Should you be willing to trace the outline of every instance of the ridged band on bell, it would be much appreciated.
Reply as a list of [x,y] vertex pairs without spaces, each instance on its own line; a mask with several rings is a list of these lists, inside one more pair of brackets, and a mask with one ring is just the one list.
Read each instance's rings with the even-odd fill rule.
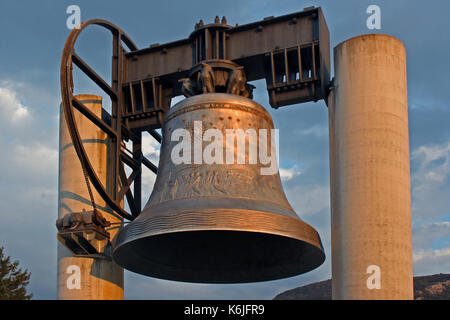
[[[251,164],[219,164],[174,164],[171,158],[172,150],[179,141],[171,141],[172,132],[180,127],[192,132],[195,121],[201,121],[203,129],[217,129],[225,134],[226,129],[266,129],[270,131],[274,127],[269,113],[257,103],[242,96],[219,93],[211,93],[190,97],[180,102],[166,113],[158,173],[152,194],[146,206],[138,218],[123,228],[118,235],[114,252],[114,259],[125,268],[144,275],[171,280],[204,283],[240,283],[273,280],[293,276],[307,272],[321,265],[326,257],[317,231],[299,218],[289,204],[283,191],[278,170],[275,174],[261,175],[261,163]],[[245,148],[245,159],[248,160],[250,148]],[[211,143],[203,141],[203,147]]]

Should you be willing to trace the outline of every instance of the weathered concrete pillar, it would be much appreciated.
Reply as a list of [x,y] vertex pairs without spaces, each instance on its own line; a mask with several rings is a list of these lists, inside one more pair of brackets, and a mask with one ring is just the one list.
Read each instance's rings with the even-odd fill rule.
[[[90,300],[123,299],[123,269],[111,260],[100,258],[74,257],[66,247],[58,241],[58,299],[83,299]],[[61,110],[60,119],[59,189],[59,218],[71,212],[79,212],[84,209],[88,211],[93,210],[80,162],[73,147],[64,116]],[[82,139],[90,160],[99,178],[106,184],[107,172],[107,135],[75,109],[74,115]],[[102,113],[102,96],[90,95],[80,95],[76,97],[100,118]],[[113,214],[105,207],[105,203],[92,186],[97,207],[103,216],[112,223],[122,221]],[[112,239],[118,231],[118,224],[109,230]]]
[[410,180],[406,61],[406,51],[402,42],[393,37],[380,34],[371,34],[353,38],[342,43],[334,49],[335,87],[329,97],[331,191],[332,275],[333,299],[413,299],[413,291]]

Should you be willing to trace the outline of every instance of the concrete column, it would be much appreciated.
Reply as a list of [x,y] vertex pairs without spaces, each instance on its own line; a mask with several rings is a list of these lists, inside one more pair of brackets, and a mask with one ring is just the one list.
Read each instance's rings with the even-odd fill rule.
[[329,97],[330,155],[331,183],[332,291],[333,299],[413,299],[413,293],[410,180],[406,59],[406,51],[402,42],[393,37],[380,34],[371,34],[353,38],[342,43],[334,49],[335,87]]
[[[123,269],[111,260],[99,258],[76,257],[62,244],[58,240],[58,299],[100,300],[113,299],[123,299]],[[92,206],[81,166],[70,138],[63,112],[61,107],[60,122],[59,185],[59,218],[71,212],[87,211],[92,210]],[[97,174],[104,184],[106,184],[107,172],[107,135],[80,113],[75,110],[75,119],[88,156]],[[76,97],[100,118],[102,113],[102,96],[90,95],[80,95]],[[91,185],[96,204],[102,215],[110,222],[121,222],[120,218],[113,214]],[[114,225],[109,230],[112,239],[118,231],[118,225]],[[79,286],[76,285],[79,278]]]

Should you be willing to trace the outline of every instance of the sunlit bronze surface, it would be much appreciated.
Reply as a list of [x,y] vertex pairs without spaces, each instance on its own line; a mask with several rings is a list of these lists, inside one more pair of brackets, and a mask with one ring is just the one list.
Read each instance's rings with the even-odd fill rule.
[[[250,282],[272,280],[296,275],[310,271],[323,263],[325,256],[318,233],[311,226],[299,219],[289,204],[283,191],[278,172],[272,175],[260,175],[261,164],[174,164],[171,159],[171,150],[178,142],[169,140],[174,129],[183,128],[193,131],[193,121],[202,121],[203,129],[216,128],[225,133],[225,129],[273,129],[273,123],[268,112],[256,102],[241,96],[217,93],[193,96],[180,102],[166,113],[159,169],[153,192],[143,212],[119,233],[113,257],[121,266],[138,273],[154,277],[179,281],[217,283]],[[248,162],[248,145],[245,156]],[[204,147],[210,142],[204,142]]]

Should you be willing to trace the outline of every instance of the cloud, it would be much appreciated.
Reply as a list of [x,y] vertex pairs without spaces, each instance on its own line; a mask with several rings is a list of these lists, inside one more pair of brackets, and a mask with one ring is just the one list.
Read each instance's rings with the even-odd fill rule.
[[[142,137],[142,148],[144,156],[149,157],[154,159],[152,160],[157,160],[159,159],[160,149],[160,143],[156,141],[153,137],[148,134],[144,134]],[[157,165],[157,163],[154,164]]]
[[153,172],[146,168],[144,168],[142,172],[142,192],[141,197],[142,195],[142,202],[144,206],[147,202],[150,196],[153,189],[154,183],[156,179],[156,176]]
[[0,245],[4,245],[10,254],[32,273],[30,288],[37,298],[55,298],[56,246],[56,229],[54,225],[57,214],[58,132],[58,104],[49,104],[52,96],[48,91],[40,89],[26,83],[22,83],[9,80],[0,80],[0,147],[1,151],[0,156],[0,192],[2,196],[0,203],[0,210],[3,223],[0,223]]
[[23,173],[30,174],[37,174],[41,179],[43,175],[49,175],[56,176],[58,165],[58,150],[44,145],[38,142],[35,142],[31,145],[23,145],[19,144],[13,147],[12,154],[12,159],[15,167]]
[[450,248],[445,248],[441,249],[436,249],[420,250],[414,253],[413,256],[413,260],[415,263],[421,260],[427,259],[430,263],[432,259],[438,259],[443,257],[447,257],[450,258]]
[[326,136],[327,138],[329,130],[327,126],[319,125],[316,124],[311,127],[299,131],[300,134],[305,135],[313,135],[319,138]]
[[[24,106],[20,101],[16,93],[13,89],[6,87],[0,87],[0,112],[1,116],[6,122],[10,119],[13,124],[15,124],[20,121],[29,117],[30,116],[28,107]],[[3,81],[3,85],[5,84]]]
[[414,275],[424,275],[442,273],[448,273],[450,269],[450,247],[446,248],[436,249],[419,250],[413,254],[414,270]]
[[[51,96],[43,90],[39,90],[27,84],[4,79],[0,79],[0,147],[3,151],[0,155],[0,169],[4,182],[8,183],[11,188],[26,181],[26,185],[32,186],[36,181],[39,186],[48,188],[55,185],[58,165],[58,148],[57,144],[58,130],[57,122],[52,119],[58,115],[58,108],[54,106],[52,114],[48,114],[40,104],[40,96],[36,93],[41,92],[43,96],[47,97]],[[25,106],[25,100],[32,100],[37,104]],[[30,99],[30,92],[35,99]]]
[[282,181],[286,181],[290,180],[295,177],[300,175],[301,173],[296,166],[293,166],[293,167],[289,169],[285,169],[281,168],[279,169],[280,177]]
[[314,185],[310,185],[306,186],[296,186],[292,188],[286,188],[286,195],[289,200],[291,205],[300,217],[317,214],[323,210],[329,209],[330,205],[330,190],[328,186]]
[[436,222],[434,223],[430,223],[413,229],[413,247],[414,251],[418,252],[421,250],[428,249],[432,246],[432,242],[446,237],[450,237],[450,222]]
[[447,169],[447,175],[450,170],[448,167],[448,161],[450,149],[450,141],[445,144],[437,145],[425,146],[421,146],[415,150],[412,154],[413,158],[420,159],[421,163],[420,164],[421,168],[425,168],[431,163],[436,160],[445,159],[445,166],[441,166],[441,168]]
[[450,175],[450,167],[449,163],[450,157],[450,140],[444,143],[433,145],[423,145],[415,149],[412,153],[412,165],[413,173],[411,178],[412,186],[412,208],[414,217],[422,220],[426,220],[438,217],[449,213],[450,203],[450,199],[448,195],[450,192],[450,185],[449,181]]

